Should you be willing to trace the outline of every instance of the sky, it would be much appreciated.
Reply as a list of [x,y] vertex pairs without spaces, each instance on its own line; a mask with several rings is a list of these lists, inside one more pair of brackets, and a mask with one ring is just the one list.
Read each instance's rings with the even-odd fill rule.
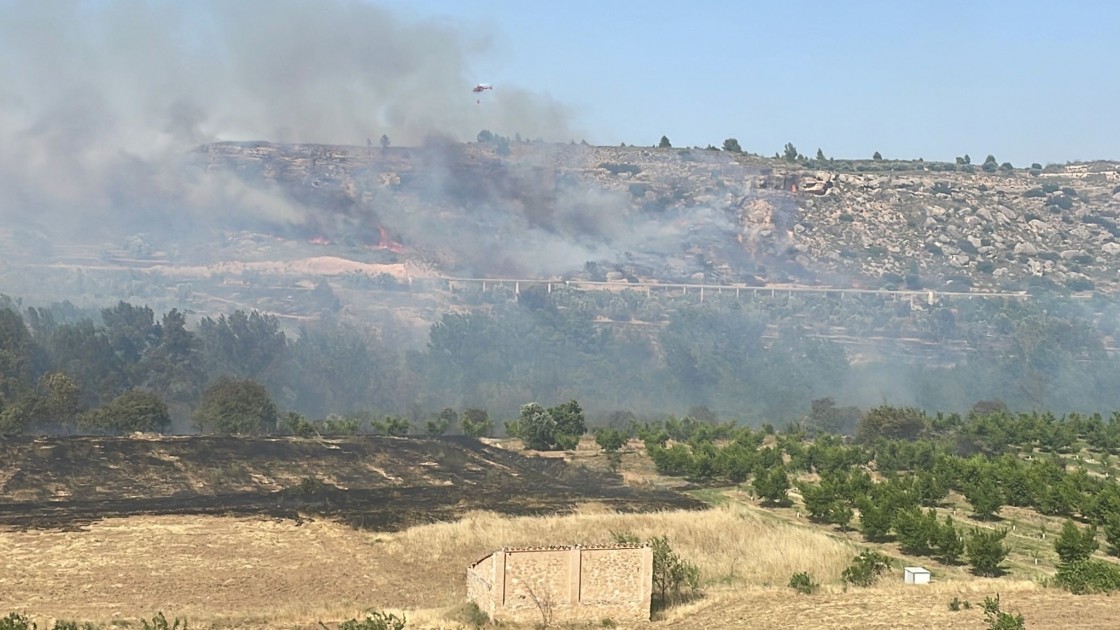
[[406,21],[438,21],[483,44],[464,64],[470,80],[493,83],[497,92],[514,86],[551,97],[570,113],[572,133],[596,145],[655,144],[665,134],[675,146],[708,146],[733,136],[750,153],[773,154],[790,142],[808,156],[821,148],[828,157],[868,158],[877,150],[885,157],[948,160],[967,153],[977,162],[989,154],[1015,165],[1120,158],[1120,63],[1120,3],[1075,1],[824,2],[802,1],[758,2],[634,0],[541,2],[518,0],[376,0]]

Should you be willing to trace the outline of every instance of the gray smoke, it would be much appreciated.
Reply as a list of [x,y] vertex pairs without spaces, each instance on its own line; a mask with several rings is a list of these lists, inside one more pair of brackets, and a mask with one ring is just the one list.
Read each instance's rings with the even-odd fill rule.
[[307,210],[264,186],[195,170],[185,156],[194,145],[215,140],[263,140],[354,145],[388,134],[396,145],[417,143],[434,131],[465,141],[484,128],[554,139],[570,137],[564,108],[549,99],[505,86],[480,96],[488,102],[478,106],[470,89],[476,78],[466,76],[467,61],[488,49],[488,36],[470,36],[438,23],[406,23],[384,8],[358,1],[245,0],[174,3],[115,0],[94,3],[64,0],[43,2],[0,1],[0,177],[0,216],[11,223],[34,223],[55,233],[67,226],[80,230],[129,222],[140,218],[243,214],[283,222],[298,221]]

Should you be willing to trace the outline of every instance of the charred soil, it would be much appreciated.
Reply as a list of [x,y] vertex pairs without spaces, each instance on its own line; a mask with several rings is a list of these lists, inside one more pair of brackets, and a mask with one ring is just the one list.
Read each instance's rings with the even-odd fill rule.
[[143,438],[80,437],[6,438],[0,441],[0,528],[78,528],[104,518],[149,515],[229,515],[300,519],[302,515],[318,516],[377,531],[397,531],[417,524],[454,519],[471,510],[487,510],[512,515],[562,514],[585,502],[597,502],[621,512],[704,507],[700,501],[668,490],[635,489],[624,484],[619,476],[551,458],[528,457],[465,438],[452,437],[433,439],[364,436],[326,439],[209,437]]

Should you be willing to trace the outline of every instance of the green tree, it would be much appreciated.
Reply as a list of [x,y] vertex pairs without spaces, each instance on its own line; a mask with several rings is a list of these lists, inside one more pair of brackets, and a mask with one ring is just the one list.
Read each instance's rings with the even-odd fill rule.
[[789,500],[787,494],[790,487],[790,481],[784,467],[776,466],[770,469],[758,472],[753,479],[752,486],[756,494],[763,499],[766,504],[773,505],[787,505]]
[[586,421],[582,408],[576,400],[569,400],[568,402],[549,408],[548,412],[555,421],[555,432],[554,443],[556,447],[562,450],[574,449],[578,443],[579,438],[587,432]]
[[968,560],[973,568],[973,572],[981,576],[997,577],[1003,573],[1001,565],[1009,553],[1009,549],[1003,542],[1008,533],[1008,529],[986,530],[974,528],[966,543],[966,549]]
[[376,433],[381,435],[396,436],[403,436],[408,435],[411,429],[411,424],[407,419],[397,416],[387,415],[381,420],[377,420],[371,421],[371,426]]
[[982,165],[982,170],[989,173],[996,171],[998,167],[998,163],[995,157],[989,154]]
[[936,540],[938,532],[938,523],[932,510],[928,513],[923,513],[917,508],[910,508],[903,510],[899,510],[895,515],[893,526],[896,532],[900,545],[904,552],[917,555],[931,555],[933,550],[932,543]]
[[487,411],[480,409],[470,408],[463,411],[460,418],[460,425],[464,435],[477,438],[490,436],[493,432],[494,424]]
[[39,385],[40,394],[35,409],[35,423],[58,426],[64,426],[70,423],[78,412],[80,407],[80,386],[68,375],[61,372],[51,372],[40,378]]
[[699,570],[697,566],[684,560],[672,549],[666,536],[650,538],[649,542],[653,551],[653,591],[661,606],[666,606],[673,599],[699,589]]
[[454,409],[450,408],[445,408],[434,418],[428,419],[425,424],[425,431],[429,436],[436,437],[445,434],[448,430],[458,419],[458,415]]
[[1054,540],[1054,547],[1059,556],[1060,562],[1064,564],[1087,560],[1099,546],[1096,540],[1096,526],[1091,526],[1083,531],[1071,520],[1066,519],[1059,536]]
[[881,161],[883,158],[879,151],[875,151],[873,155],[872,159],[876,161]]
[[737,139],[733,138],[729,138],[724,141],[722,146],[724,151],[734,153],[743,153],[739,143]]
[[102,407],[79,416],[78,423],[80,428],[114,434],[137,432],[163,432],[171,425],[171,419],[167,405],[159,395],[148,391],[132,390],[118,396]]
[[202,430],[222,434],[253,435],[266,434],[275,430],[280,415],[264,386],[252,380],[242,380],[226,377],[222,377],[204,391],[199,407],[195,411],[192,418],[197,427]]
[[608,453],[617,452],[628,440],[626,433],[616,428],[604,427],[599,427],[594,430],[593,434],[599,447],[604,451]]
[[891,530],[893,515],[890,510],[867,497],[862,497],[859,501],[861,531],[865,539],[871,542],[881,542],[887,539]]
[[386,134],[382,134],[380,138],[380,144],[383,149],[389,148],[391,144],[390,138]]
[[661,148],[671,148],[672,146],[668,137],[663,135],[660,140],[658,147]]
[[783,158],[788,161],[796,161],[799,153],[795,146],[791,143],[787,143],[784,148]]
[[972,507],[973,515],[977,518],[985,520],[992,519],[1000,510],[1003,504],[1002,493],[992,477],[991,471],[985,471],[985,474],[979,474],[979,480],[964,486],[963,493]]
[[857,440],[866,443],[870,443],[880,438],[903,440],[913,440],[917,438],[926,430],[927,420],[925,413],[916,408],[907,408],[882,405],[868,411],[861,420],[857,428]]
[[1110,512],[1105,515],[1103,522],[1103,529],[1106,541],[1109,545],[1109,554],[1116,555],[1120,556],[1120,513],[1114,512]]
[[826,158],[821,148],[818,148],[817,150],[815,159],[819,161],[824,161]]
[[955,527],[952,517],[947,515],[943,524],[937,528],[936,534],[932,545],[937,554],[945,564],[956,564],[964,554],[966,545],[964,539]]

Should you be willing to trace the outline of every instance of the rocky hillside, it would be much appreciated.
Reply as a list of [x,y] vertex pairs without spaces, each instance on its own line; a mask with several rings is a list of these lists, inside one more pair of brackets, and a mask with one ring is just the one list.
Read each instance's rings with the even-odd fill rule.
[[207,145],[199,150],[211,169],[234,170],[246,178],[276,183],[308,209],[299,234],[317,243],[360,242],[428,265],[440,275],[486,277],[573,277],[586,279],[757,285],[776,284],[971,291],[1115,290],[1120,259],[1120,163],[1093,163],[1023,169],[917,162],[795,162],[708,150],[511,143],[493,142],[405,149],[276,145],[263,143]]

